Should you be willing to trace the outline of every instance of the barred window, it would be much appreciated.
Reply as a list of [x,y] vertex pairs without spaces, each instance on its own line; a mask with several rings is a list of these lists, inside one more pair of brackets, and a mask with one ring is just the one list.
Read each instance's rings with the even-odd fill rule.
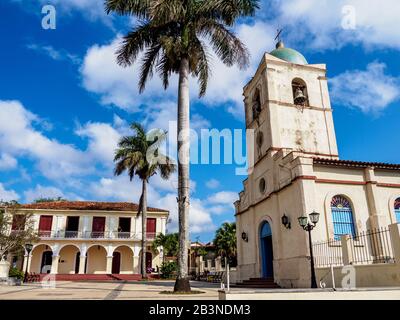
[[395,200],[394,210],[395,209],[396,220],[399,224],[400,222],[400,197]]
[[336,195],[338,196],[333,197],[331,203],[332,218],[333,222],[334,232],[334,240],[340,240],[341,235],[348,235],[355,236],[355,227],[354,222],[353,211],[350,203],[348,199],[342,196]]

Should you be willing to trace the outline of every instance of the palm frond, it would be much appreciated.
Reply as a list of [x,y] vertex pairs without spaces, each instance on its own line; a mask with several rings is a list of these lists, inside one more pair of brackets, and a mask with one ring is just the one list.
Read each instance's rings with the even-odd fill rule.
[[194,71],[194,75],[198,78],[199,86],[199,98],[205,95],[207,88],[209,78],[211,74],[211,70],[209,64],[209,60],[210,58],[206,44],[200,40],[195,36],[192,41],[193,47],[197,54],[197,61],[196,66]]
[[141,19],[147,19],[149,16],[149,12],[151,0],[105,0],[105,10],[107,14],[114,12],[118,14],[125,15],[129,14],[130,15],[134,15]]
[[144,55],[142,62],[139,80],[139,92],[142,93],[145,89],[146,84],[148,79],[150,78],[151,79],[153,75],[153,70],[154,66],[157,62],[159,53],[162,45],[158,44],[147,49],[147,50]]
[[225,25],[232,26],[237,19],[241,17],[248,16],[254,16],[255,12],[259,7],[260,0],[209,0],[207,1],[202,1],[201,5],[198,7],[197,14],[203,17],[208,17],[215,20],[221,20]]
[[199,22],[200,34],[209,37],[212,45],[215,52],[218,56],[226,65],[231,66],[236,63],[240,68],[244,68],[248,66],[249,62],[249,53],[247,49],[244,44],[240,41],[232,31],[226,28],[223,24],[211,19],[204,19]]
[[125,36],[124,35],[122,44],[116,53],[117,55],[117,60],[118,64],[124,67],[129,66],[135,62],[138,56],[138,54],[146,48],[157,44],[159,33],[164,29],[155,27],[147,21],[141,23]]
[[157,1],[152,1],[150,7],[150,17],[152,21],[157,24],[163,24],[167,23],[171,21],[184,21],[186,15],[187,5],[184,3],[187,1],[177,0],[159,0]]

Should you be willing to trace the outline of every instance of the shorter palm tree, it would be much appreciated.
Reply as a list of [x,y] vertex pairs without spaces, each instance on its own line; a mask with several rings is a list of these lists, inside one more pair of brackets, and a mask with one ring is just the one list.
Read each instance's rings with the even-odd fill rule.
[[179,234],[177,233],[172,233],[170,234],[165,234],[167,235],[161,234],[157,235],[157,236],[153,242],[153,250],[157,250],[158,247],[163,247],[164,252],[163,257],[163,262],[165,262],[165,257],[167,256],[171,256],[176,257],[178,253],[179,247]]
[[115,152],[114,162],[116,162],[114,173],[117,177],[127,170],[131,182],[136,174],[142,182],[142,190],[139,204],[138,215],[142,212],[142,245],[141,270],[142,278],[147,278],[146,265],[146,251],[147,195],[147,185],[151,177],[159,172],[162,179],[168,179],[176,169],[176,166],[169,157],[165,156],[160,153],[159,149],[166,136],[166,132],[159,130],[153,130],[146,135],[144,128],[138,123],[132,123],[130,127],[134,131],[134,135],[122,137],[118,143],[118,147]]
[[236,236],[236,223],[231,223],[225,222],[216,232],[214,241],[213,242],[215,246],[217,252],[221,257],[225,258],[226,270],[228,270],[230,262],[235,258],[237,253]]

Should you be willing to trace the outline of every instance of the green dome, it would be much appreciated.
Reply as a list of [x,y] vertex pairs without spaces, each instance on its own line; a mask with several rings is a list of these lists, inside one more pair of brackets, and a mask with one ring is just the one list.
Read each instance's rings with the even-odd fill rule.
[[276,49],[269,53],[274,56],[276,56],[275,57],[286,61],[291,63],[303,65],[309,64],[308,63],[304,56],[299,52],[293,49],[289,48],[285,48],[282,42],[279,42]]

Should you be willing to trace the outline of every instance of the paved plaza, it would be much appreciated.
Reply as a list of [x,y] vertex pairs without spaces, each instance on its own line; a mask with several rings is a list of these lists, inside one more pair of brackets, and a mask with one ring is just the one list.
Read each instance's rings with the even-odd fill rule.
[[82,282],[58,281],[55,288],[48,288],[44,287],[39,283],[31,283],[18,286],[12,286],[0,285],[0,299],[16,299],[20,300],[31,299],[40,299],[44,300],[55,299],[69,300],[74,299],[85,300],[110,300],[121,299],[132,300],[149,299],[153,300],[158,299],[184,300],[188,299],[199,300],[214,300],[218,299],[218,290],[221,288],[219,284],[196,282],[192,283],[192,289],[204,292],[200,294],[186,295],[177,295],[159,294],[163,291],[173,291],[174,281],[158,281],[140,282],[136,281],[128,282]]
[[[190,295],[179,295],[161,294],[162,291],[173,291],[174,281],[158,281],[140,282],[136,281],[128,282],[82,282],[58,281],[55,288],[44,287],[39,283],[31,283],[19,286],[14,286],[0,285],[0,300],[144,300],[218,300],[219,296],[220,285],[216,284],[196,281],[191,283],[192,289],[204,292],[203,293]],[[254,289],[232,288],[230,292],[224,299],[229,300],[338,300],[400,300],[400,288],[388,288],[362,289],[347,291],[342,290],[334,291],[330,289],[272,289],[268,290],[262,289]]]

